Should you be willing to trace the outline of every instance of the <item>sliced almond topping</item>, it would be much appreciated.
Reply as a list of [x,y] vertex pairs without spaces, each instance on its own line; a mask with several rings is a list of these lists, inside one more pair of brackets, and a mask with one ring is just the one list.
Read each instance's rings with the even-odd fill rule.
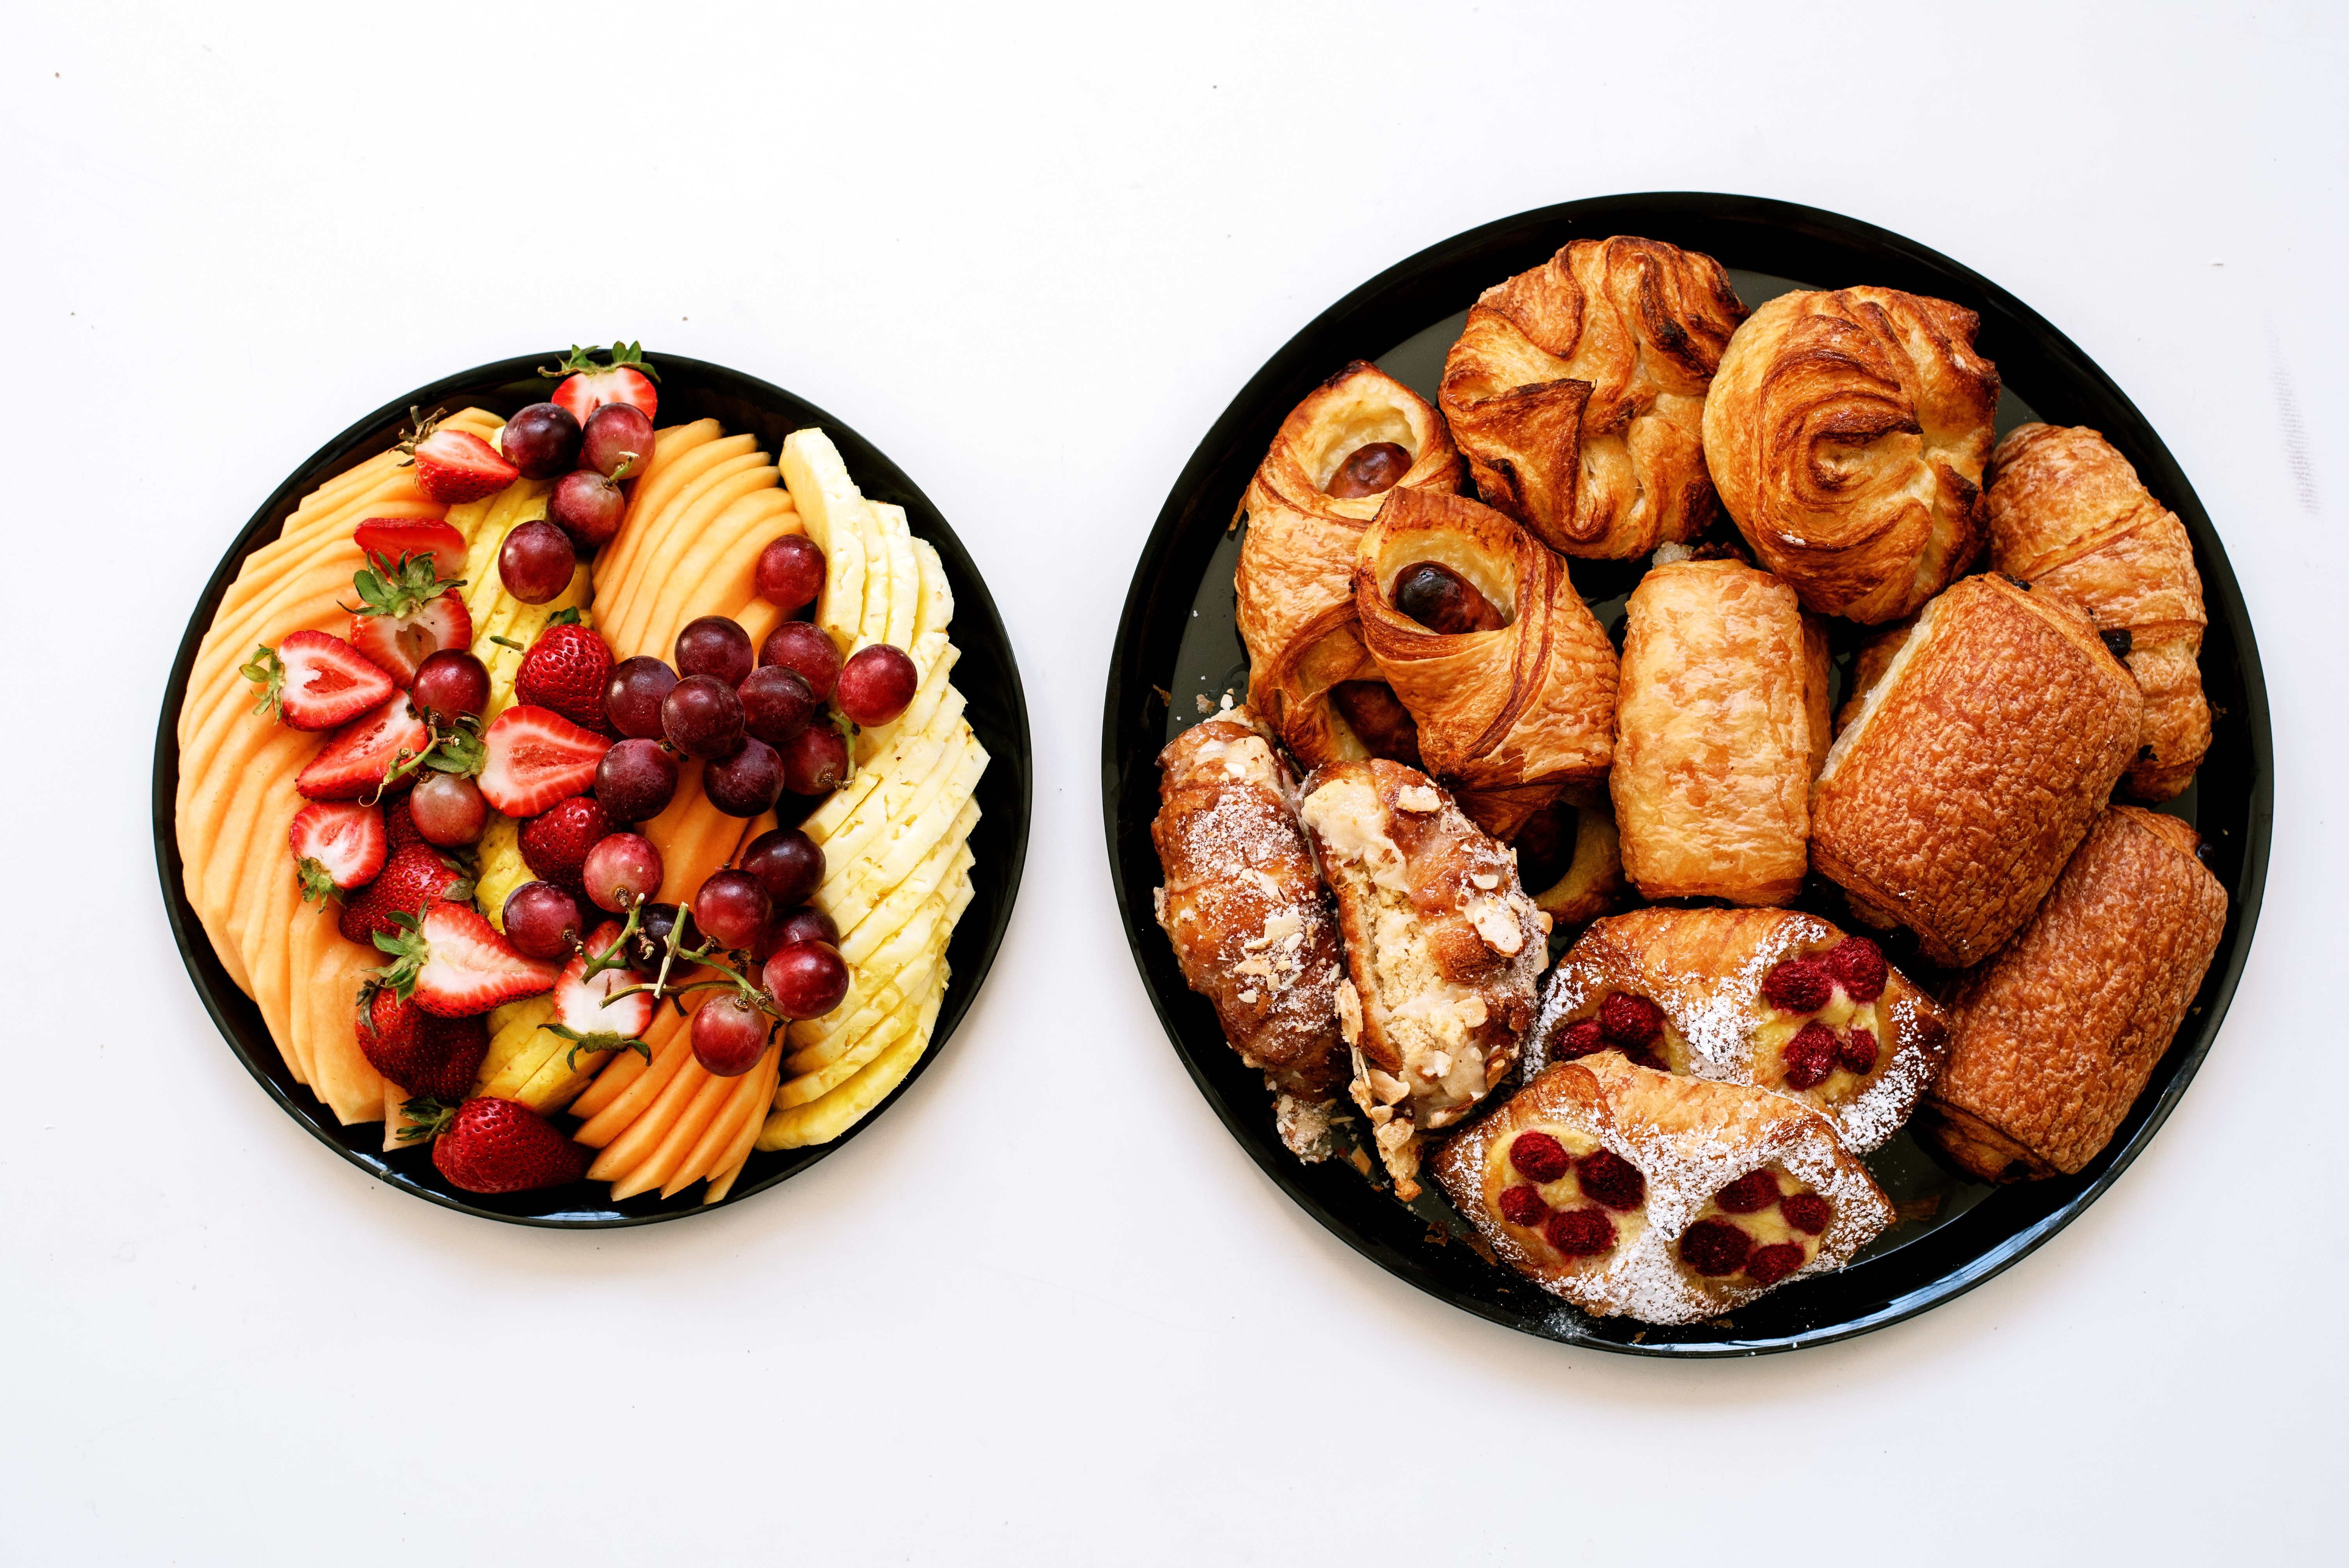
[[1396,800],[1397,809],[1416,813],[1433,813],[1442,810],[1442,797],[1432,787],[1422,785],[1405,786],[1397,792]]
[[1495,873],[1475,873],[1470,878],[1471,882],[1480,890],[1489,892],[1499,887],[1500,878]]

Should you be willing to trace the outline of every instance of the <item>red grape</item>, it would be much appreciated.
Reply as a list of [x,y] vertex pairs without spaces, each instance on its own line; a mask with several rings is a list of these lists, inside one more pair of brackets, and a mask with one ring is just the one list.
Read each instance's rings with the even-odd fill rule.
[[854,653],[842,668],[837,683],[836,702],[842,712],[860,726],[872,727],[887,724],[901,715],[913,699],[919,684],[919,671],[907,655],[893,645],[875,643]]
[[582,869],[582,878],[587,896],[601,908],[616,913],[625,911],[631,903],[649,897],[660,888],[664,865],[658,851],[647,838],[633,832],[610,833],[589,849]]
[[785,534],[768,543],[755,565],[757,593],[788,615],[815,600],[824,580],[826,562],[823,552],[803,534]]
[[788,908],[804,903],[822,882],[825,865],[823,851],[808,834],[796,829],[778,829],[763,834],[752,841],[741,856],[740,866],[762,882],[777,908]]
[[680,631],[675,644],[675,665],[682,676],[707,675],[723,682],[730,687],[739,686],[755,666],[753,649],[748,634],[739,624],[727,617],[708,614],[692,621]]
[[838,789],[849,770],[846,744],[836,728],[828,724],[811,726],[778,748],[781,758],[784,787],[795,794],[806,796],[823,795]]
[[410,689],[411,703],[427,720],[444,726],[460,715],[480,715],[490,698],[490,675],[481,660],[464,649],[450,648],[434,651],[419,664]]
[[479,837],[486,823],[487,803],[472,779],[451,773],[429,771],[419,779],[409,796],[409,810],[418,830],[426,841],[444,848],[471,842]]
[[660,709],[664,734],[671,745],[688,757],[712,758],[730,754],[742,737],[743,709],[733,687],[709,675],[694,675],[680,680],[663,701]]
[[594,789],[595,799],[614,822],[644,822],[660,814],[673,799],[678,782],[678,762],[657,741],[643,738],[632,738],[619,741],[607,751],[598,766]]
[[740,818],[755,817],[772,807],[781,791],[783,778],[781,758],[772,747],[755,738],[744,737],[730,755],[709,761],[702,778],[703,791],[711,804],[722,813]]
[[741,870],[719,870],[706,880],[697,893],[693,904],[694,924],[729,949],[748,949],[759,939],[767,923],[771,902],[765,888],[754,875]]
[[745,713],[745,728],[749,734],[771,744],[781,744],[805,728],[822,707],[803,678],[790,669],[778,665],[767,665],[753,670],[736,688]]
[[541,519],[521,523],[506,535],[500,551],[499,575],[505,591],[523,603],[537,604],[551,601],[570,585],[576,567],[576,556],[569,537],[555,524]]
[[811,906],[803,905],[797,908],[780,911],[768,926],[766,934],[772,951],[803,943],[816,942],[837,947],[839,941],[837,926],[830,915]]
[[547,518],[558,525],[579,549],[594,550],[608,542],[617,532],[626,515],[627,498],[618,485],[591,469],[584,469],[568,473],[558,482],[548,501]]
[[818,1018],[838,1006],[847,993],[850,978],[847,965],[835,947],[824,943],[807,942],[778,949],[766,962],[761,974],[762,983],[785,1017],[794,1019]]
[[736,1078],[754,1068],[766,1050],[771,1023],[768,1016],[735,990],[715,994],[695,1011],[689,1033],[696,1060],[715,1077]]
[[531,957],[550,960],[567,956],[580,937],[582,923],[577,903],[570,892],[552,882],[533,880],[516,888],[505,903],[502,915],[505,936],[517,950]]
[[666,663],[649,655],[637,655],[618,663],[608,678],[605,696],[605,714],[615,728],[625,737],[660,739],[664,734],[661,714],[662,703],[678,684],[678,676]]
[[641,410],[626,403],[607,403],[595,409],[588,418],[583,431],[580,457],[582,467],[616,480],[642,474],[653,452],[654,430],[651,418]]
[[527,479],[544,480],[567,471],[576,465],[582,432],[577,419],[559,404],[544,402],[523,407],[508,421],[499,436],[500,453]]
[[842,669],[839,652],[828,634],[809,622],[784,621],[770,634],[760,653],[761,665],[780,665],[801,675],[819,702],[830,699]]
[[643,905],[637,933],[630,938],[626,956],[630,967],[649,979],[657,975],[664,959],[668,955],[669,942],[682,914],[685,929],[676,936],[679,954],[670,962],[669,977],[672,982],[685,978],[699,966],[681,954],[687,950],[700,948],[704,942],[688,912],[681,912],[678,905],[655,903]]

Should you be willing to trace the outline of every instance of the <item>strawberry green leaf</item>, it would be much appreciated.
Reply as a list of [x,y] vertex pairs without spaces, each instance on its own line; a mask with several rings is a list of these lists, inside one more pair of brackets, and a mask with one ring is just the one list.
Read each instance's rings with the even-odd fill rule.
[[282,693],[285,671],[282,661],[274,648],[266,645],[256,646],[255,656],[239,669],[243,676],[260,685],[261,692],[252,711],[256,714],[266,713],[274,719],[283,720]]

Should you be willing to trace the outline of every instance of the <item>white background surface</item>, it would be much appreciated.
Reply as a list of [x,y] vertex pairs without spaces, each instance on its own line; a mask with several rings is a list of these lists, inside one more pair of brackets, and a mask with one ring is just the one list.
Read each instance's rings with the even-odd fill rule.
[[[12,764],[0,773],[11,1029],[0,1184],[0,1512],[16,1562],[462,1562],[1337,1561],[1406,1549],[1450,1561],[2336,1561],[2349,1205],[2342,1198],[2341,525],[2349,501],[2340,13],[2273,5],[2196,21],[2145,7],[1777,8],[1239,5],[1109,21],[1103,10],[580,7],[120,12],[60,5],[15,15],[0,77],[9,213],[0,256]],[[2158,1142],[2087,1216],[2011,1274],[1924,1318],[1843,1346],[1738,1365],[1663,1366],[1541,1345],[1442,1306],[1361,1261],[1287,1202],[1222,1131],[1165,1044],[1128,958],[1106,879],[1097,758],[1106,656],[1136,550],[1193,444],[1257,366],[1313,314],[1392,262],[1466,227],[1555,200],[1643,188],[1734,190],[1819,204],[1913,235],[2004,284],[2083,345],[2163,432],[2220,528],[2256,621],[2275,720],[2277,847],[2256,947],[2213,1057]],[[714,1215],[624,1234],[553,1235],[465,1220],[393,1193],[322,1150],[250,1082],[204,1016],[164,927],[148,829],[152,715],[191,603],[222,548],[278,480],[359,413],[453,368],[618,332],[790,385],[870,435],[929,491],[987,573],[1018,643],[1034,727],[1037,799],[1024,896],[993,976],[947,1056],[878,1128],[800,1181]]]

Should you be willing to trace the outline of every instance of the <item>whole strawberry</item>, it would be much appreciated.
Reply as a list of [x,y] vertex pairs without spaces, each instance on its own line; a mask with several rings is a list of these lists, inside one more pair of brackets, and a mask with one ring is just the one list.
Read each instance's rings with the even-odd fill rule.
[[372,947],[377,934],[390,934],[399,929],[390,917],[397,913],[419,914],[434,902],[469,899],[472,892],[471,879],[440,851],[420,841],[408,845],[392,853],[380,874],[345,906],[337,926],[347,939]]
[[551,624],[527,651],[514,680],[517,702],[546,707],[585,728],[603,734],[613,734],[605,709],[605,689],[615,664],[611,652],[598,634],[577,622]]
[[433,1163],[452,1184],[467,1191],[488,1194],[514,1192],[563,1185],[581,1179],[589,1164],[589,1150],[569,1139],[522,1103],[505,1099],[479,1097],[465,1100],[447,1120],[433,1149]]
[[592,796],[577,796],[559,802],[542,814],[524,822],[519,832],[519,843],[525,862],[538,877],[570,890],[579,891],[587,852],[612,830],[605,810]]
[[356,1037],[362,1053],[378,1072],[409,1094],[453,1103],[468,1096],[489,1044],[485,1016],[446,1018],[432,1015],[385,987],[362,987]]

